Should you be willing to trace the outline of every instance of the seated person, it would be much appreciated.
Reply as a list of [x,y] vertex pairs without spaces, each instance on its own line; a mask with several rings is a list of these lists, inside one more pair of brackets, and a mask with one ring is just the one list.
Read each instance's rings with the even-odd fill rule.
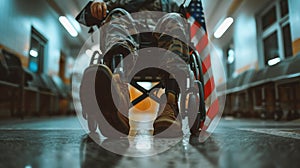
[[[109,24],[105,30],[101,35],[102,52],[105,53],[104,61],[107,66],[100,66],[98,75],[96,77],[102,80],[96,84],[96,92],[103,93],[97,97],[98,103],[105,118],[115,129],[124,134],[128,135],[130,128],[128,118],[119,112],[114,105],[110,106],[112,101],[112,94],[109,89],[112,81],[114,93],[113,94],[118,94],[119,102],[121,102],[122,108],[129,109],[130,98],[127,84],[123,82],[118,74],[112,74],[110,67],[110,61],[113,54],[121,54],[125,56],[131,54],[138,57],[137,50],[139,50],[139,39],[129,34],[138,34],[137,28],[147,29],[150,32],[164,32],[159,34],[153,34],[156,39],[159,48],[163,48],[179,55],[183,60],[187,62],[189,57],[188,46],[182,41],[187,41],[188,36],[185,19],[179,14],[180,7],[175,0],[107,0],[104,2],[95,1],[91,4],[90,8],[92,16]],[[173,93],[171,89],[166,88],[167,103],[160,116],[158,116],[154,122],[154,135],[162,133],[167,129],[170,131],[164,135],[171,137],[182,136],[181,121],[177,119],[175,113],[178,113],[177,96]],[[151,17],[151,15],[146,17],[147,21],[141,15],[141,19],[135,20],[133,25],[133,20],[130,13],[135,12],[140,12],[143,11],[160,11],[168,13],[160,18]],[[128,71],[124,73],[127,75],[134,66],[135,60],[132,60],[133,64],[131,65],[124,65]],[[172,34],[173,36],[167,36],[164,34]]]

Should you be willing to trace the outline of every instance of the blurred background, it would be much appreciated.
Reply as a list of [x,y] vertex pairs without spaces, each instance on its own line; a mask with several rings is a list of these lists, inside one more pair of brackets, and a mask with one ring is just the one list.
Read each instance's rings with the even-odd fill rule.
[[[240,117],[255,117],[281,119],[293,119],[299,117],[299,75],[300,71],[298,66],[300,46],[299,13],[297,8],[300,2],[296,0],[224,0],[220,1],[214,0],[204,0],[203,4],[208,36],[216,51],[211,54],[219,58],[223,63],[226,76],[216,74],[214,78],[220,95],[227,95],[227,99],[224,114]],[[24,1],[20,0],[0,0],[1,22],[0,30],[1,64],[0,90],[1,88],[0,104],[1,108],[0,117],[5,118],[13,116],[32,116],[74,114],[71,95],[71,83],[72,75],[76,78],[76,74],[72,74],[72,69],[81,48],[90,35],[87,28],[77,23],[74,18],[88,1],[84,0],[41,0],[37,1],[33,0]],[[65,29],[63,24],[69,24],[70,30]],[[92,41],[88,41],[92,47]]]
[[[90,36],[89,29],[77,23],[74,18],[88,2],[87,0],[0,0],[0,143],[0,167],[93,167],[97,165],[105,167],[251,167],[299,167],[300,146],[300,122],[299,118],[300,110],[300,0],[202,0],[207,33],[210,44],[214,47],[210,58],[216,58],[223,64],[223,68],[212,59],[215,86],[219,96],[227,95],[222,119],[217,128],[205,143],[200,143],[198,138],[184,139],[169,150],[161,154],[149,157],[141,158],[124,157],[113,153],[99,146],[87,136],[88,131],[79,123],[75,113],[74,102],[79,102],[79,96],[72,97],[72,83],[75,87],[74,92],[78,93],[80,74],[83,70],[73,71],[79,51],[86,41],[91,50],[83,51],[89,57],[92,51],[99,48],[94,43],[97,37],[87,40]],[[120,143],[106,139],[100,143],[106,145]],[[126,153],[129,143],[124,143],[120,149]],[[158,144],[162,147],[168,146],[167,140]],[[85,63],[82,59],[78,63]],[[145,154],[150,151],[141,151]]]

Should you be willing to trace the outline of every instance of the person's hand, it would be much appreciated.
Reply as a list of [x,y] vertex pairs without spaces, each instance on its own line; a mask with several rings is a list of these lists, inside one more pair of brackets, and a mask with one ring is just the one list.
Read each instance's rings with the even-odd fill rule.
[[91,5],[91,12],[92,16],[100,20],[104,19],[106,17],[107,11],[107,6],[105,2],[93,2]]

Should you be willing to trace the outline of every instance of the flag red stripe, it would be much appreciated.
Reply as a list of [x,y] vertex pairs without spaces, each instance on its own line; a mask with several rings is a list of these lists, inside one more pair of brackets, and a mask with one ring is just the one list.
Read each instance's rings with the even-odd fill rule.
[[210,54],[208,54],[202,62],[202,71],[204,75],[211,66]]
[[196,21],[194,21],[194,24],[193,22],[190,28],[191,32],[190,33],[191,38],[193,38],[193,37],[197,35],[195,34],[199,31],[201,31],[201,25]]
[[196,21],[193,23],[199,30],[201,27],[202,27],[200,23]]
[[199,32],[199,28],[197,24],[195,24],[196,22],[195,23],[191,25],[190,32],[191,38],[193,38],[196,34],[198,30]]
[[215,87],[214,80],[214,79],[212,76],[207,82],[204,87],[204,94],[205,100],[210,96]]
[[205,34],[198,43],[196,47],[197,50],[200,54],[208,44],[208,39],[207,34]]
[[[219,111],[219,102],[217,98],[211,105],[208,110],[207,115],[208,118],[212,120],[213,120],[218,113]],[[207,124],[209,125],[202,125],[202,130],[207,130],[211,123],[211,121]]]
[[210,119],[212,119],[218,114],[219,108],[219,102],[217,98],[211,105],[208,110],[207,115]]
[[189,12],[187,12],[186,15],[186,16],[188,20],[191,16]]

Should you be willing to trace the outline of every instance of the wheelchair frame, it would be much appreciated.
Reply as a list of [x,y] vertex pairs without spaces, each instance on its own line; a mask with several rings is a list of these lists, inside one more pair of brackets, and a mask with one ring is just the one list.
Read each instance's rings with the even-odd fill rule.
[[[190,58],[188,66],[191,75],[195,78],[190,80],[190,86],[187,86],[184,90],[180,92],[178,87],[176,95],[179,96],[178,90],[181,94],[179,102],[180,110],[179,115],[183,118],[188,117],[189,123],[190,131],[192,135],[198,135],[204,123],[206,115],[206,111],[204,99],[204,88],[203,81],[202,64],[200,56],[197,51],[189,47]],[[151,91],[156,88],[162,88],[166,87],[166,83],[174,83],[174,79],[168,78],[166,82],[163,82],[162,79],[156,78],[153,75],[151,76],[138,72],[130,82],[131,85],[143,94],[132,101],[130,108],[142,101],[148,97],[155,101],[159,103],[160,102],[160,98],[153,94]],[[104,55],[99,53],[98,51],[95,51],[92,56],[89,67],[84,71],[84,76],[90,71],[89,69],[93,68],[97,69],[98,65],[104,64]],[[114,72],[118,73],[122,76],[122,70],[116,70],[117,65],[123,66],[123,58],[122,54],[112,55],[111,65],[110,69]],[[95,132],[98,126],[97,121],[92,117],[87,117],[94,111],[90,110],[91,111],[83,111],[83,116],[88,122],[90,132]],[[148,90],[140,86],[137,82],[141,81],[158,82],[155,86]],[[140,49],[146,49],[156,45],[148,41],[140,41]],[[188,111],[197,111],[197,114],[189,114]],[[81,85],[85,85],[85,83],[81,83]],[[136,75],[139,74],[138,78]]]

